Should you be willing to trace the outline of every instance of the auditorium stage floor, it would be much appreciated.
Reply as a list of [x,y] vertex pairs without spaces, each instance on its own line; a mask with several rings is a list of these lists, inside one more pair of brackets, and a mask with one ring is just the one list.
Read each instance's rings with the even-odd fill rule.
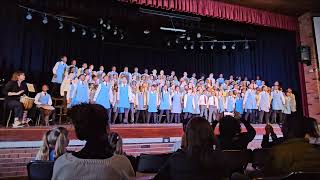
[[[120,134],[124,138],[158,138],[177,137],[181,137],[183,133],[182,124],[117,124],[111,126],[111,130],[116,132]],[[50,128],[54,127],[56,126],[44,127],[36,127],[31,127],[17,129],[9,128],[0,128],[0,142],[8,141],[12,142],[19,141],[39,141],[42,137],[45,132]],[[259,136],[263,135],[265,131],[264,128],[266,124],[252,124]],[[69,139],[76,139],[73,127],[70,125],[64,125],[69,131]],[[273,125],[276,134],[280,135],[281,133],[280,127],[277,125]],[[216,127],[215,133],[219,133]],[[245,128],[242,129],[245,131]]]

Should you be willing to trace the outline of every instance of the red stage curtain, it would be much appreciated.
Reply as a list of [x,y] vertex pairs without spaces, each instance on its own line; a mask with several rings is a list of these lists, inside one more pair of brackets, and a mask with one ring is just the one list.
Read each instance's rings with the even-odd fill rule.
[[296,31],[298,25],[297,18],[274,13],[256,9],[235,5],[215,1],[211,0],[118,0],[120,1],[135,4],[140,4],[140,5],[153,7],[181,12],[185,12],[194,14],[202,16],[206,16],[216,18],[258,25],[289,30]]

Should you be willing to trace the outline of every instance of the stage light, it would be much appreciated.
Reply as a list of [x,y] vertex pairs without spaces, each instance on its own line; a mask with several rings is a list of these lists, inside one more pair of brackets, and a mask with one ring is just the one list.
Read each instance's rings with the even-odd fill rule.
[[190,47],[190,49],[194,50],[192,49],[194,49],[194,45],[192,44]]
[[189,36],[187,36],[187,40],[190,41],[191,39],[191,37]]
[[247,40],[245,43],[244,49],[249,49],[249,44]]
[[145,31],[144,29],[144,34],[146,34],[146,35],[150,33],[150,30],[146,29]]
[[197,33],[197,38],[201,38],[201,34],[199,33]]
[[234,43],[231,47],[231,49],[235,50],[236,48],[236,44]]
[[111,25],[109,24],[107,24],[106,29],[109,30],[111,29]]
[[215,49],[214,48],[214,42],[210,47],[211,50]]
[[124,35],[122,33],[120,36],[120,40],[123,40],[124,39]]
[[76,30],[75,26],[72,26],[71,28],[71,32],[74,33]]
[[28,11],[26,17],[27,20],[32,20],[32,16],[31,12]]
[[48,23],[48,19],[46,15],[44,15],[42,22],[43,24],[47,24]]
[[115,28],[113,34],[113,35],[117,35],[118,33],[117,28]]
[[92,37],[95,39],[97,37],[96,32],[95,34],[94,32]]
[[104,21],[103,20],[102,18],[99,18],[99,24],[102,25]]
[[104,35],[101,35],[101,40],[103,41],[105,39]]
[[222,47],[223,51],[224,50],[227,48],[225,44],[223,44]]
[[59,25],[58,29],[61,29],[59,30],[63,29],[64,26],[62,22],[60,20],[58,23]]
[[168,48],[169,47],[171,46],[171,42],[169,40],[167,43]]
[[184,49],[186,50],[187,49],[187,45],[184,45]]
[[176,38],[175,43],[178,44],[179,42],[179,38]]
[[202,50],[204,49],[204,45],[202,43],[200,46],[201,51]]
[[86,34],[86,30],[84,29],[82,29],[82,35],[85,36]]

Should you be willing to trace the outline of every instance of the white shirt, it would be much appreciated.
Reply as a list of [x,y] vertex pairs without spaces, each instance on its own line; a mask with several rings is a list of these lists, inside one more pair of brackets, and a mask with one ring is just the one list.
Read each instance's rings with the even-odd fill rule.
[[37,93],[36,97],[35,95],[35,101],[33,102],[37,105],[42,105],[40,101],[39,103],[39,100],[41,95],[45,96],[46,94],[50,96],[49,97],[48,104],[45,105],[52,105],[52,100],[50,95],[49,94],[42,91],[43,92]]
[[208,97],[206,95],[202,94],[201,96],[200,94],[199,101],[199,105],[207,105],[208,103]]
[[52,72],[54,73],[52,74],[56,74],[59,64],[66,64],[62,61],[58,61],[60,62],[57,62],[53,68]]
[[218,108],[219,104],[218,97],[216,96],[210,96],[208,99],[208,106],[214,106]]

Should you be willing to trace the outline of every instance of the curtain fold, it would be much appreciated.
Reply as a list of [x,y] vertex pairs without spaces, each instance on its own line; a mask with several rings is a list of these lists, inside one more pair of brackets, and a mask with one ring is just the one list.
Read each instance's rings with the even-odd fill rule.
[[298,26],[297,18],[274,13],[256,9],[230,4],[225,3],[211,0],[119,0],[127,3],[137,4],[169,10],[181,12],[185,12],[197,15],[229,20],[233,21],[270,27],[288,30],[292,31],[296,31]]

